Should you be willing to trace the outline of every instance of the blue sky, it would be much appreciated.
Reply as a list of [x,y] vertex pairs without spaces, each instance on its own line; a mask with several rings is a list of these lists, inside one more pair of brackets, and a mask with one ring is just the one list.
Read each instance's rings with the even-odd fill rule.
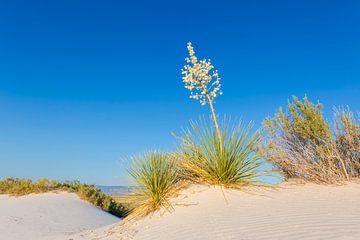
[[192,41],[198,56],[212,59],[222,79],[224,94],[216,100],[217,113],[240,117],[246,121],[253,120],[258,128],[266,116],[271,115],[293,95],[302,96],[306,93],[313,102],[319,100],[325,105],[325,116],[330,119],[332,105],[348,105],[354,110],[360,111],[360,1],[113,1],[16,1],[0,1],[0,178],[10,176],[32,178],[78,179],[90,183],[113,185],[126,184],[127,156],[141,153],[150,149],[172,150],[175,145],[171,132],[177,132],[188,125],[188,121],[210,113],[209,109],[188,98],[188,92],[183,87],[180,70],[187,54],[186,43]]

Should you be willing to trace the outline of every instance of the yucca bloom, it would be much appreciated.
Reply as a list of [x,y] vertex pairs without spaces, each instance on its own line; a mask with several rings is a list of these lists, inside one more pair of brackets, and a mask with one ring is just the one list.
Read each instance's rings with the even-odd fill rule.
[[221,78],[219,76],[218,71],[214,69],[210,59],[204,59],[199,61],[195,54],[195,52],[191,42],[188,42],[187,48],[190,56],[184,59],[187,63],[182,70],[183,78],[182,78],[186,88],[190,91],[190,98],[197,100],[199,100],[201,105],[209,104],[210,108],[211,108],[213,120],[216,128],[216,132],[218,137],[218,140],[221,144],[221,134],[215,112],[214,105],[215,98],[220,95],[222,95],[221,86],[220,82]]

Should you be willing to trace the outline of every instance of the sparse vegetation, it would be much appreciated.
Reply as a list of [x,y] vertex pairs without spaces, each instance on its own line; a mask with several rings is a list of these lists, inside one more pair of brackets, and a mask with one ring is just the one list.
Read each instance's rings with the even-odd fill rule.
[[264,125],[268,132],[267,142],[264,147],[269,149],[265,155],[277,168],[281,170],[286,178],[299,178],[304,180],[322,183],[335,183],[348,180],[353,177],[359,176],[360,151],[359,144],[359,127],[350,111],[338,110],[335,113],[335,133],[332,132],[331,126],[323,117],[321,103],[314,104],[304,97],[302,101],[293,96],[293,101],[288,104],[286,113],[280,108],[279,112],[272,118],[265,119]]
[[357,119],[353,112],[351,112],[349,108],[335,108],[334,111],[335,132],[335,136],[336,146],[338,151],[341,158],[346,160],[345,165],[346,170],[350,176],[355,177],[360,177],[360,115],[358,112]]
[[135,159],[130,174],[137,188],[131,195],[126,197],[126,202],[132,206],[132,213],[136,216],[145,216],[163,207],[172,209],[169,199],[186,183],[195,183],[217,185],[229,188],[237,188],[247,185],[258,185],[262,176],[272,171],[261,171],[261,165],[269,160],[276,167],[275,171],[281,170],[285,178],[298,178],[319,183],[337,183],[351,178],[360,176],[360,127],[352,112],[344,109],[335,111],[335,132],[323,116],[321,103],[314,104],[305,97],[301,100],[296,97],[289,103],[285,112],[280,108],[279,112],[272,118],[267,118],[264,123],[265,136],[261,131],[252,132],[252,125],[231,125],[227,123],[219,124],[215,109],[215,98],[222,94],[219,74],[209,59],[198,60],[191,42],[187,46],[189,56],[185,59],[186,63],[182,70],[184,87],[190,91],[190,98],[199,101],[201,105],[209,105],[211,112],[211,121],[192,122],[191,127],[183,131],[180,137],[180,150],[175,154],[152,152]]
[[127,195],[117,196],[111,196],[116,202],[120,204],[126,209],[127,215],[128,215],[133,211],[135,207],[135,203],[131,197],[130,198],[129,194],[125,194]]
[[128,211],[122,204],[117,202],[110,196],[105,194],[100,190],[93,185],[82,184],[78,181],[71,181],[59,182],[54,180],[42,179],[34,182],[34,181],[27,179],[8,178],[0,181],[0,194],[8,194],[12,196],[21,196],[30,194],[35,193],[35,194],[48,192],[55,191],[64,191],[76,193],[81,199],[86,201],[114,215],[122,218],[127,215]]
[[180,163],[183,170],[184,178],[192,182],[204,184],[220,185],[226,187],[237,188],[246,185],[252,185],[260,183],[258,177],[265,174],[258,169],[264,160],[261,155],[257,154],[254,150],[261,140],[261,135],[258,131],[253,133],[251,124],[245,126],[242,124],[235,124],[231,127],[229,123],[224,123],[220,131],[221,135],[221,141],[218,140],[216,130],[211,123],[202,120],[199,122],[193,122],[190,129],[185,130],[180,138],[181,142],[181,159]]
[[182,149],[181,158],[181,164],[185,173],[185,178],[195,182],[202,183],[219,185],[227,187],[237,187],[256,183],[259,175],[264,174],[257,169],[263,163],[261,156],[254,151],[255,147],[259,142],[261,137],[258,131],[251,135],[251,126],[236,125],[229,128],[225,123],[220,128],[214,106],[215,98],[222,94],[219,74],[210,61],[205,59],[199,61],[195,54],[193,46],[190,42],[187,47],[189,52],[189,57],[185,59],[187,63],[182,70],[184,86],[190,91],[190,98],[200,101],[201,105],[208,104],[211,110],[212,118],[212,124],[202,120],[198,123],[192,123],[191,128],[183,132],[181,139],[181,145]]
[[294,96],[284,112],[282,108],[271,118],[267,118],[264,122],[265,136],[263,131],[252,131],[252,125],[234,124],[225,121],[220,125],[215,110],[215,98],[222,94],[219,74],[210,61],[205,59],[199,61],[195,54],[193,46],[189,43],[187,47],[189,52],[189,56],[182,71],[185,88],[190,91],[190,98],[200,101],[201,105],[209,105],[211,112],[211,121],[202,119],[198,122],[191,122],[190,128],[183,131],[179,138],[180,148],[176,153],[149,152],[141,156],[133,158],[133,164],[129,172],[135,186],[129,195],[118,197],[112,197],[103,193],[93,185],[82,184],[78,181],[70,181],[60,182],[52,180],[42,179],[35,182],[25,179],[18,179],[10,178],[0,181],[0,194],[7,194],[15,196],[53,191],[63,191],[74,192],[82,199],[114,215],[121,217],[130,216],[136,218],[143,217],[162,208],[172,210],[170,199],[187,184],[192,183],[216,185],[228,188],[237,188],[262,184],[261,177],[271,172],[261,170],[262,164],[268,161],[272,162],[276,169],[281,171],[285,178],[297,178],[318,183],[337,183],[356,177],[360,177],[360,130],[359,119],[348,108],[334,109],[334,128],[324,119],[321,103],[314,104],[305,97],[301,100]]
[[133,158],[133,165],[129,172],[135,185],[139,186],[128,196],[128,200],[134,207],[131,213],[134,217],[139,217],[147,215],[163,207],[167,208],[169,210],[172,208],[168,198],[172,197],[181,187],[181,180],[179,177],[179,172],[174,155],[166,153],[156,152],[149,152],[142,156]]

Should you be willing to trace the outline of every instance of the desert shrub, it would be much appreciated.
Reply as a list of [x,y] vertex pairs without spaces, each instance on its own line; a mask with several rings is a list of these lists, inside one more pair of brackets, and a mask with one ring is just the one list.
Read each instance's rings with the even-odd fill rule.
[[279,112],[272,118],[267,118],[265,121],[265,127],[269,130],[271,134],[281,135],[282,137],[290,140],[295,137],[297,141],[301,141],[304,145],[313,143],[317,145],[326,144],[332,137],[330,126],[325,120],[322,113],[323,106],[320,103],[314,104],[304,97],[302,102],[297,97],[293,96],[293,102],[289,102],[287,106],[287,112],[286,114],[280,106]]
[[360,114],[358,114],[358,118],[356,119],[353,112],[348,108],[335,108],[334,111],[335,135],[336,139],[336,146],[342,159],[345,159],[345,166],[347,171],[351,176],[358,177],[360,176],[360,122],[359,120]]
[[345,156],[348,148],[344,143],[339,142],[343,126],[338,120],[338,134],[333,133],[330,125],[324,118],[322,112],[322,104],[314,104],[305,97],[301,100],[293,96],[293,101],[289,102],[285,113],[280,107],[279,112],[272,118],[267,118],[264,123],[264,126],[267,131],[266,143],[262,146],[269,150],[265,155],[276,167],[281,170],[286,178],[299,178],[315,182],[324,183],[333,183],[343,181],[355,176],[348,171],[354,164]]
[[168,153],[154,152],[149,152],[141,156],[133,158],[133,165],[129,172],[133,182],[137,186],[128,198],[132,203],[134,207],[132,215],[136,217],[139,217],[147,215],[163,207],[169,210],[172,208],[169,200],[181,187],[178,168],[174,156]]
[[3,194],[9,194],[15,196],[19,196],[34,193],[41,193],[49,191],[56,189],[58,185],[54,183],[54,182],[44,178],[34,182],[32,180],[26,179],[7,178],[1,181],[0,182],[0,193]]
[[86,201],[116,216],[121,217],[125,217],[129,211],[122,204],[117,202],[110,196],[105,194],[100,190],[96,186],[92,185],[83,184],[78,181],[70,181],[60,182],[53,180],[49,180],[44,178],[34,182],[32,180],[26,179],[6,178],[0,182],[0,194],[8,194],[14,196],[21,196],[34,193],[41,193],[53,191],[64,191],[76,193],[81,199]]
[[72,181],[67,180],[61,183],[60,184],[61,189],[65,191],[74,192],[78,192],[80,188],[82,185],[80,181],[76,180],[72,180]]
[[204,184],[209,184],[218,185],[235,188],[247,185],[252,185],[260,183],[259,177],[267,173],[258,169],[264,161],[261,155],[256,152],[255,148],[259,143],[261,139],[261,135],[259,131],[252,132],[252,123],[246,126],[242,124],[231,124],[225,121],[219,131],[221,135],[221,141],[219,141],[214,125],[203,119],[198,122],[192,122],[190,129],[184,130],[181,137],[180,164],[183,170],[184,178],[193,182]]
[[115,201],[116,200],[112,197],[103,193],[100,189],[93,185],[82,184],[78,185],[79,184],[75,183],[74,188],[78,188],[77,193],[81,199],[87,201],[116,216],[123,217],[127,215],[128,213],[128,209],[121,204]]
[[[131,190],[127,195],[119,196],[112,196],[113,199],[127,210],[128,213],[132,213],[136,206],[136,202],[134,202],[131,196]],[[137,188],[133,188],[133,190],[135,189]],[[130,196],[129,194],[130,192]]]
[[0,182],[0,194],[5,194],[9,191],[7,190],[11,188],[10,187],[11,182],[15,179],[11,178],[7,178],[1,181]]

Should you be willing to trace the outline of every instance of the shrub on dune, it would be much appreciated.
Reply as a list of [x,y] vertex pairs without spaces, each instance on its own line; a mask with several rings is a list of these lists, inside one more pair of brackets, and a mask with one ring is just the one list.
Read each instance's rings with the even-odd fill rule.
[[[25,195],[33,193],[42,193],[54,190],[57,188],[58,184],[56,181],[49,181],[48,179],[44,178],[34,182],[33,181],[28,179],[7,178],[1,181],[0,182],[0,194],[9,194],[14,196],[18,196]],[[56,184],[53,183],[55,182]]]
[[297,177],[314,181],[329,181],[343,176],[337,172],[339,171],[334,171],[335,163],[332,159],[326,157],[326,154],[322,154],[330,144],[331,140],[331,134],[330,127],[323,117],[322,112],[322,105],[319,103],[315,105],[309,101],[306,97],[302,101],[293,96],[293,102],[289,103],[285,112],[280,108],[279,112],[272,118],[267,118],[264,123],[264,127],[268,130],[268,141],[271,151],[268,151],[268,157],[274,164],[278,168],[282,170],[286,178]]
[[280,108],[279,112],[272,118],[268,118],[264,123],[265,128],[268,130],[266,147],[270,149],[267,153],[266,157],[279,169],[284,173],[285,178],[298,178],[309,181],[321,183],[335,183],[348,180],[353,177],[359,177],[360,155],[360,128],[350,111],[335,111],[335,134],[332,130],[331,126],[323,117],[321,103],[314,104],[305,97],[301,100],[293,96],[293,101],[288,104],[286,113]]
[[335,133],[336,145],[340,155],[342,159],[346,159],[345,163],[345,167],[348,172],[350,176],[356,177],[360,177],[360,120],[360,113],[358,113],[357,118],[352,111],[348,108],[335,108],[334,111]]
[[181,187],[179,172],[174,155],[166,153],[156,152],[149,152],[142,156],[133,158],[133,167],[128,171],[134,183],[137,187],[128,198],[132,201],[133,206],[135,206],[131,214],[136,217],[145,216],[161,208],[165,208],[169,210],[172,208],[169,200]]
[[76,182],[76,185],[77,191],[76,191],[80,198],[93,204],[94,205],[99,207],[105,211],[106,211],[116,216],[123,217],[127,216],[128,212],[128,210],[123,204],[116,202],[116,200],[112,197],[104,193],[94,185],[80,184],[79,186]]
[[264,161],[261,155],[255,151],[256,146],[261,142],[261,135],[258,131],[253,133],[251,124],[246,126],[240,123],[232,126],[228,123],[224,123],[220,130],[221,138],[219,142],[216,131],[212,124],[202,120],[202,121],[192,123],[190,129],[184,131],[180,138],[181,142],[180,165],[183,169],[184,178],[193,182],[205,184],[220,185],[226,187],[236,188],[246,185],[252,185],[260,183],[259,177],[267,172],[258,170]]

